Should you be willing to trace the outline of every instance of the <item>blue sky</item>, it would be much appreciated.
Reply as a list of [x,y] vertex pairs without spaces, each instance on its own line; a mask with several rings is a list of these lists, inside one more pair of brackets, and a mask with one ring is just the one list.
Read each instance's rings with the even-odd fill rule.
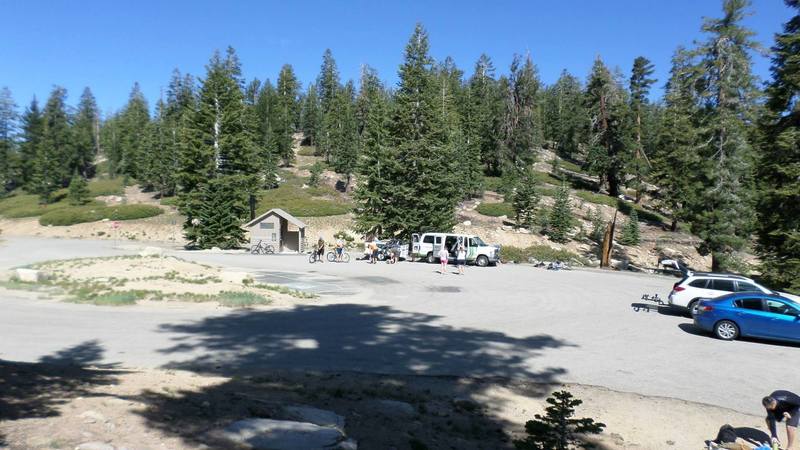
[[[8,86],[21,110],[35,94],[42,101],[56,83],[68,88],[70,104],[75,104],[84,86],[91,87],[103,113],[121,108],[135,80],[139,82],[152,107],[174,68],[201,77],[212,51],[232,45],[239,53],[246,78],[275,79],[282,64],[291,63],[304,86],[316,78],[324,50],[331,47],[343,79],[357,78],[361,64],[373,65],[386,82],[395,85],[405,43],[417,22],[422,22],[429,32],[433,57],[442,59],[449,54],[468,75],[481,52],[491,56],[499,73],[505,73],[514,53],[530,52],[544,82],[552,83],[564,68],[584,79],[596,55],[627,73],[635,56],[643,55],[655,62],[660,87],[666,79],[671,55],[679,44],[689,45],[699,37],[703,17],[719,17],[722,0],[496,1],[310,1],[134,1],[0,0],[3,24],[0,28],[0,86]],[[746,24],[757,33],[757,39],[767,47],[792,13],[780,0],[754,0]],[[756,56],[754,69],[761,78],[768,78],[769,60]]]

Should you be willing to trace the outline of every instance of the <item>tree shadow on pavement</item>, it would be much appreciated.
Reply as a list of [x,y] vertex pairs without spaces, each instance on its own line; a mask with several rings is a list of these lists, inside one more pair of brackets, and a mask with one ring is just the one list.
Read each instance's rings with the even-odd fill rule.
[[[535,360],[544,351],[574,346],[547,334],[519,338],[487,330],[453,327],[440,322],[440,316],[405,312],[387,307],[348,304],[344,305],[300,306],[290,310],[268,311],[240,311],[195,322],[164,325],[162,331],[179,334],[174,345],[161,351],[176,358],[167,368],[236,377],[217,385],[175,393],[147,392],[142,400],[150,406],[142,413],[150,426],[179,436],[191,444],[210,443],[205,436],[207,431],[235,420],[251,417],[276,417],[276,404],[299,403],[330,409],[347,418],[347,434],[359,440],[359,448],[409,448],[410,439],[422,440],[428,448],[511,448],[506,421],[492,413],[502,409],[501,395],[487,403],[486,392],[499,386],[527,397],[543,397],[567,370],[554,367],[538,367]],[[369,412],[369,405],[377,399],[401,400],[414,406],[414,414],[403,419]]]
[[[61,350],[51,355],[44,356],[36,363],[23,363],[0,360],[0,422],[34,418],[42,418],[60,415],[59,407],[74,398],[91,396],[95,387],[114,383],[114,379],[108,371],[82,368],[86,366],[95,366],[102,360],[103,348],[95,341],[88,341],[81,344]],[[0,435],[0,445],[4,444],[4,439]]]

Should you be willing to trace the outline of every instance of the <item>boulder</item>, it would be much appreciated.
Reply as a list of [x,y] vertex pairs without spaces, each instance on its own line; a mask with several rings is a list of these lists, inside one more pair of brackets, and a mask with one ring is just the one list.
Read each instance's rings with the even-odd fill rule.
[[472,224],[473,223],[469,220],[467,220],[463,222],[463,225],[466,226],[471,226]]
[[15,269],[15,275],[18,280],[22,282],[36,283],[45,280],[47,277],[45,273],[39,270],[22,268]]
[[224,282],[228,282],[236,284],[242,284],[246,279],[251,278],[250,274],[246,272],[224,271],[220,273],[220,279]]
[[336,448],[345,438],[342,432],[336,428],[324,427],[310,423],[280,420],[251,418],[234,422],[223,430],[220,434],[221,438],[236,444],[245,445],[253,449],[286,450],[318,450]]
[[345,418],[332,411],[301,405],[291,405],[283,408],[285,416],[292,420],[311,423],[319,426],[336,428],[343,431],[345,426]]
[[164,250],[159,247],[147,246],[138,253],[140,257],[162,257],[164,254]]

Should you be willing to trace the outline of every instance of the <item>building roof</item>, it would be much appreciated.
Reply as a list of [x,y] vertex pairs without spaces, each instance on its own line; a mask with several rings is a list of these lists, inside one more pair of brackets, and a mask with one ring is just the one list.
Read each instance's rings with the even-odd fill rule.
[[263,220],[271,214],[275,214],[285,219],[299,228],[305,228],[308,226],[306,224],[285,211],[281,209],[277,208],[273,208],[244,225],[244,227],[251,227],[257,224]]

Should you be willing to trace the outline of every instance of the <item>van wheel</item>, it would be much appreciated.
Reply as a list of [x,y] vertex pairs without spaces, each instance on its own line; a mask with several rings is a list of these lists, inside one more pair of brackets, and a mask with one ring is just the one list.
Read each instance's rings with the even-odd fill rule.
[[432,252],[429,252],[426,257],[426,259],[427,263],[431,264],[435,263],[435,259]]
[[489,262],[488,258],[484,255],[479,255],[476,259],[476,264],[480,267],[485,267],[487,266]]
[[714,325],[714,334],[720,339],[728,341],[736,339],[739,335],[739,329],[737,325],[733,322],[728,320],[723,320]]

